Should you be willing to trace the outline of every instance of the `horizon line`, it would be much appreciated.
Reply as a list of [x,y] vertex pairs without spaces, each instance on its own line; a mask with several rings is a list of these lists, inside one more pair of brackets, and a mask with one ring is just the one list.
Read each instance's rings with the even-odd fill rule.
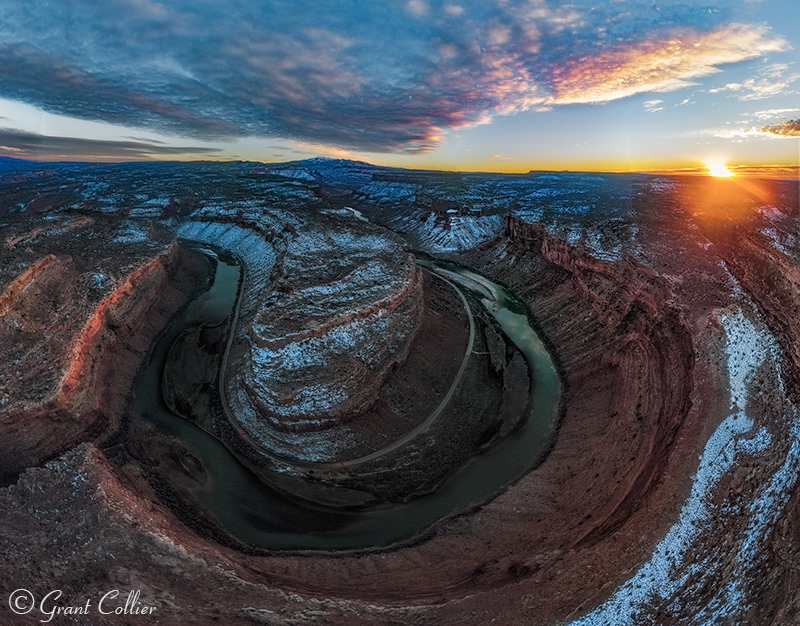
[[[533,168],[526,171],[500,171],[480,169],[447,169],[432,167],[407,167],[379,164],[361,159],[334,157],[320,155],[284,161],[262,161],[247,159],[126,159],[85,159],[41,157],[19,157],[0,153],[0,158],[14,161],[47,164],[79,164],[112,165],[162,163],[218,163],[222,164],[241,163],[270,166],[299,163],[322,158],[334,161],[363,163],[380,168],[410,171],[458,173],[471,174],[524,175],[535,172],[564,173],[667,175],[678,176],[708,176],[708,169],[702,166],[670,168],[630,169],[577,169],[561,168],[557,169]],[[737,176],[757,176],[772,172],[783,177],[800,178],[800,165],[780,165],[776,164],[764,165],[740,165],[727,166]]]

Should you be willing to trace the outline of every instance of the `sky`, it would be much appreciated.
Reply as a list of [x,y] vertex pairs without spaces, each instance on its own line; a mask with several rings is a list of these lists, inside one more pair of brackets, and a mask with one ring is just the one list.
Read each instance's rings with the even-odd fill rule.
[[518,172],[534,169],[620,171],[691,169],[713,161],[731,166],[797,166],[800,161],[800,31],[796,0],[573,0],[243,0],[231,3],[214,0],[0,0],[0,155],[47,160],[247,160],[278,162],[323,155],[411,168]]

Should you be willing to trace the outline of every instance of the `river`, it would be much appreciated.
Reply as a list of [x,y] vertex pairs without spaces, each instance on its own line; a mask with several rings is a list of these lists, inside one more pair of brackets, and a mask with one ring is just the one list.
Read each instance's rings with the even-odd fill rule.
[[553,433],[559,406],[560,382],[550,355],[530,325],[524,307],[501,286],[464,268],[435,260],[419,262],[478,294],[483,304],[523,354],[529,366],[533,383],[531,414],[523,425],[489,448],[477,454],[455,471],[433,492],[405,502],[388,504],[360,510],[325,507],[285,496],[264,483],[221,442],[201,428],[169,411],[161,396],[161,378],[168,351],[175,339],[184,329],[201,324],[216,325],[230,315],[236,305],[241,269],[233,257],[207,245],[184,243],[216,259],[215,278],[209,290],[197,297],[169,327],[157,343],[149,361],[137,383],[134,420],[145,420],[177,437],[202,468],[207,480],[187,487],[184,482],[174,488],[213,518],[221,527],[244,543],[272,550],[353,550],[387,546],[418,536],[436,522],[485,502],[530,470],[540,458]]

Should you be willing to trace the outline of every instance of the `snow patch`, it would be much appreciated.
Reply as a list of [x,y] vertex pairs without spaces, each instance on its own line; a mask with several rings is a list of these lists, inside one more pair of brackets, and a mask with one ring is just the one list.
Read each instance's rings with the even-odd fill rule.
[[413,201],[417,192],[421,186],[417,184],[392,182],[376,181],[374,180],[359,188],[359,193],[367,196],[374,200],[382,201],[393,200],[409,200]]
[[392,227],[405,232],[412,232],[418,236],[423,249],[432,253],[452,252],[466,250],[486,241],[497,235],[503,228],[503,217],[499,215],[489,216],[440,216],[434,213],[430,213],[423,223],[414,218],[420,214],[416,213],[410,217],[399,218],[393,221]]
[[289,168],[282,169],[272,168],[268,168],[267,172],[274,175],[300,180],[315,181],[314,177],[311,173],[304,169],[298,168],[289,169]]
[[[728,497],[716,508],[712,506],[720,479],[746,457],[757,456],[759,463],[771,463],[778,442],[764,427],[760,427],[745,415],[748,382],[764,364],[773,367],[775,375],[779,374],[777,344],[772,336],[756,327],[740,310],[733,312],[725,311],[717,315],[726,332],[725,353],[730,382],[733,413],[723,421],[707,442],[694,478],[691,492],[680,513],[679,518],[656,548],[650,560],[606,602],[586,616],[572,622],[572,626],[588,626],[656,624],[653,608],[666,605],[671,612],[690,616],[685,623],[698,624],[717,624],[722,620],[741,619],[746,610],[743,584],[749,576],[756,576],[762,546],[786,501],[786,495],[796,482],[800,460],[800,421],[795,407],[789,407],[791,446],[779,468],[761,487],[757,487],[743,505],[735,506]],[[703,545],[699,540],[703,532],[717,525],[735,528],[734,519],[740,519],[743,514],[751,521],[735,541],[736,550],[732,555],[713,545]],[[706,594],[701,591],[723,577],[721,570],[732,566],[737,574],[711,602],[698,607],[691,602],[692,593],[701,601]],[[706,555],[699,560],[684,566],[688,556]]]
[[776,341],[770,334],[758,330],[754,324],[747,318],[740,309],[733,313],[725,311],[718,315],[719,320],[725,328],[727,339],[725,348],[730,384],[731,409],[745,410],[748,395],[747,384],[752,376],[760,366],[768,357],[772,357],[775,362],[779,364],[779,348]]
[[140,225],[133,222],[124,222],[115,235],[114,241],[118,243],[137,243],[149,241],[149,237],[145,234]]

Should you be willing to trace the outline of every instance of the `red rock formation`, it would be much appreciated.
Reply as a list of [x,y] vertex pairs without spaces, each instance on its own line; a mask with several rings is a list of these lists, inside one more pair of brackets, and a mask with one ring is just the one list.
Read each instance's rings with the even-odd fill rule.
[[[245,361],[243,385],[250,401],[260,417],[254,420],[243,416],[241,424],[258,440],[260,431],[257,419],[264,418],[280,430],[307,431],[330,426],[362,413],[375,403],[380,388],[391,371],[405,360],[422,316],[422,279],[411,252],[392,237],[372,226],[350,221],[338,222],[331,220],[323,228],[307,226],[292,236],[275,274],[280,276],[275,289],[248,328],[250,347]],[[291,289],[287,289],[282,281],[291,280]]]
[[797,340],[800,335],[800,264],[770,245],[757,233],[736,230],[729,240],[718,241],[717,246],[722,253],[730,270],[767,318],[767,322],[780,344],[784,355],[784,374],[790,386],[790,392],[796,400],[800,399],[800,344]]
[[[215,610],[204,610],[196,623],[215,617],[237,620],[244,602],[268,615],[281,609],[281,619],[311,619],[306,611],[316,610],[332,623],[486,623],[493,618],[509,623],[540,624],[563,618],[579,605],[607,593],[611,582],[637,564],[651,546],[641,536],[650,536],[671,509],[675,483],[664,486],[665,469],[672,461],[678,432],[685,428],[698,365],[694,363],[692,338],[679,312],[671,305],[673,295],[667,282],[632,261],[616,265],[600,262],[548,237],[540,228],[511,223],[508,235],[469,255],[469,262],[503,282],[527,302],[543,335],[550,343],[563,376],[565,415],[553,449],[543,465],[476,512],[437,525],[424,541],[386,552],[341,556],[291,555],[247,555],[201,540],[160,512],[157,534],[166,536],[164,547],[157,550],[133,529],[125,553],[127,570],[163,576],[163,566],[155,566],[159,550],[170,552],[176,544],[191,555],[192,581],[217,586],[220,568],[231,573],[221,589],[236,589],[235,599],[208,599]],[[179,624],[199,599],[192,585],[170,584],[171,598],[181,609],[162,603],[160,617]],[[115,511],[129,498],[124,481],[116,481],[101,505]],[[275,587],[298,592],[296,603],[288,607],[285,599],[269,595]],[[312,597],[326,597],[325,605],[317,605]],[[257,604],[250,603],[251,593],[260,598]]]
[[30,268],[12,282],[0,297],[0,315],[6,314],[17,304],[20,299],[20,294],[33,284],[35,280],[39,279],[40,275],[48,269],[57,259],[55,255],[50,254]]
[[117,427],[130,393],[131,384],[154,339],[168,320],[202,281],[203,262],[186,257],[174,243],[168,249],[134,272],[100,302],[82,327],[74,323],[86,313],[76,309],[83,301],[69,301],[80,276],[70,258],[46,257],[13,282],[0,299],[5,322],[0,343],[6,350],[19,350],[20,340],[13,337],[20,333],[33,333],[41,339],[24,357],[29,361],[39,358],[51,374],[41,379],[41,371],[28,371],[4,384],[4,410],[0,414],[0,474],[11,477],[26,467],[39,464],[85,440],[97,440]]

